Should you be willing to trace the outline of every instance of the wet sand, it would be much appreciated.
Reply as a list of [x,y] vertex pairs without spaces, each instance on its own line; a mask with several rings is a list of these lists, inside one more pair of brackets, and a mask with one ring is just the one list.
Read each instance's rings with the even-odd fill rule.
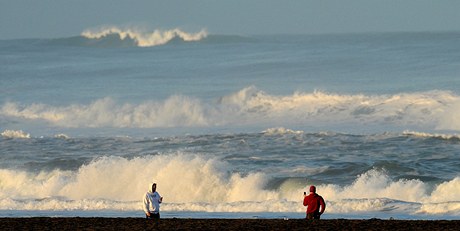
[[128,230],[132,231],[139,230],[426,230],[459,230],[460,224],[460,220],[382,220],[378,219],[360,220],[336,219],[313,221],[313,222],[302,219],[291,219],[287,220],[281,219],[177,219],[173,218],[165,219],[161,219],[158,223],[142,218],[79,218],[81,217],[66,218],[34,217],[36,218],[0,218],[0,230]]

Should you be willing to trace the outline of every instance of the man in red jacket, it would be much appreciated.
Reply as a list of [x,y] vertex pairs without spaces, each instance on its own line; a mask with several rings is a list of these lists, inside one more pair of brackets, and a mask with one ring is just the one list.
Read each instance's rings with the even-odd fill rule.
[[316,194],[316,187],[312,185],[311,187],[310,185],[310,193],[308,196],[304,191],[304,195],[303,206],[307,206],[306,215],[306,219],[312,220],[313,219],[320,219],[320,217],[324,212],[326,205],[324,200],[320,195]]

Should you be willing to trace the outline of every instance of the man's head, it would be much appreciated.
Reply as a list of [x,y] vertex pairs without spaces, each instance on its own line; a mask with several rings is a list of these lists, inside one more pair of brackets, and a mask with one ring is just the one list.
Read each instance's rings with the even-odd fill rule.
[[316,188],[313,184],[312,186],[311,184],[310,189],[309,191],[315,193],[316,192]]
[[152,186],[152,192],[155,192],[156,190],[156,183],[153,183]]

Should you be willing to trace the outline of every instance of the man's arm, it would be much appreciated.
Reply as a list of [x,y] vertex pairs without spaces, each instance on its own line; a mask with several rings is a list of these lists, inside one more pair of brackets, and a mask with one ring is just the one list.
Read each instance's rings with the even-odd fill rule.
[[155,192],[157,196],[159,199],[158,198],[158,203],[162,203],[163,197],[161,197],[161,195],[157,192]]
[[323,198],[321,196],[320,198],[320,203],[321,207],[320,214],[323,214],[325,210],[326,206],[326,204]]
[[303,205],[306,206],[308,205],[308,196],[305,196],[303,201]]
[[150,202],[149,201],[147,194],[146,194],[143,199],[143,206],[144,204],[143,209],[144,211],[147,216],[150,216],[149,205]]

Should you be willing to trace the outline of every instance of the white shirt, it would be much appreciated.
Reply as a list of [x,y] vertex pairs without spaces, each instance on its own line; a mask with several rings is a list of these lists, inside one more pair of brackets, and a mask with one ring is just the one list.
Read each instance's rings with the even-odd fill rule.
[[144,207],[144,209],[143,207],[145,213],[149,212],[152,213],[159,213],[160,205],[161,201],[160,200],[161,197],[158,192],[153,192],[153,193],[150,191],[146,193],[143,199]]

